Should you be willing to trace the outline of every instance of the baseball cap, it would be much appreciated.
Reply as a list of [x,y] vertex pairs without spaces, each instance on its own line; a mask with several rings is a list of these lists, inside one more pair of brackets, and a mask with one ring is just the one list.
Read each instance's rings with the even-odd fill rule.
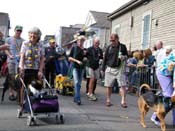
[[21,30],[22,32],[23,28],[23,27],[19,25],[16,25],[15,30]]
[[54,40],[53,38],[49,40],[49,43],[54,43],[55,42],[55,38]]

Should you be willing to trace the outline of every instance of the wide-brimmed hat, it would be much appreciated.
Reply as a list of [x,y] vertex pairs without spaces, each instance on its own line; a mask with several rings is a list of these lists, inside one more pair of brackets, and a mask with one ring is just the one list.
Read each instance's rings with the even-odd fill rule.
[[86,40],[86,37],[83,35],[79,35],[81,36],[77,36],[77,40]]

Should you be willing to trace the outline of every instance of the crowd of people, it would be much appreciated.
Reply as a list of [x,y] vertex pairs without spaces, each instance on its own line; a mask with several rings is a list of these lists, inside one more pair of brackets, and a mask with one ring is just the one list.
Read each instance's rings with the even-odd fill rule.
[[[155,69],[156,80],[155,81],[157,89],[161,89],[163,93],[164,98],[169,102],[171,97],[175,95],[175,85],[174,83],[175,79],[174,74],[175,54],[170,46],[163,47],[163,41],[158,41],[155,45],[153,49],[137,50],[132,52],[128,51],[126,46],[119,41],[119,36],[116,34],[111,34],[110,39],[110,44],[107,46],[105,51],[103,52],[99,45],[100,45],[100,40],[98,37],[94,37],[93,41],[93,45],[86,50],[83,45],[86,39],[85,36],[79,35],[76,40],[76,44],[72,47],[69,55],[66,55],[64,49],[60,47],[56,47],[56,42],[54,38],[49,40],[49,46],[45,48],[40,40],[42,35],[41,31],[38,27],[34,27],[29,30],[29,39],[25,40],[20,36],[24,27],[17,25],[14,30],[14,35],[7,38],[4,42],[2,39],[4,35],[0,32],[1,41],[2,45],[0,46],[0,50],[4,50],[7,57],[8,70],[8,74],[5,82],[7,82],[10,89],[9,100],[16,100],[16,96],[14,92],[14,86],[15,86],[13,82],[17,73],[19,73],[24,80],[24,82],[27,86],[33,79],[37,79],[41,80],[44,74],[53,89],[54,87],[54,80],[57,74],[67,75],[68,71],[71,66],[74,84],[74,97],[73,101],[78,105],[81,105],[81,84],[83,79],[84,71],[86,71],[87,84],[86,85],[86,93],[89,100],[94,101],[98,99],[95,92],[96,86],[100,76],[104,76],[104,85],[106,88],[106,106],[108,107],[112,106],[111,97],[112,89],[117,79],[118,86],[120,90],[121,100],[121,107],[126,108],[128,107],[126,100],[127,86],[129,91],[133,91],[133,84],[137,81],[137,77],[141,78],[138,72],[139,68],[145,68],[150,67],[141,75],[152,74],[152,67],[156,68]],[[161,125],[157,117],[156,118],[156,111],[150,119],[157,125]],[[164,102],[166,109],[167,114],[174,103],[170,103]],[[24,94],[21,92],[24,92],[23,88],[20,88],[19,98],[24,98]],[[173,110],[173,124],[175,124],[175,110]],[[147,82],[150,84],[152,83],[152,77],[150,76]],[[20,99],[21,111],[23,107],[23,99]],[[130,71],[131,68],[135,70]],[[102,66],[99,65],[102,63]],[[143,80],[140,81],[144,82]]]

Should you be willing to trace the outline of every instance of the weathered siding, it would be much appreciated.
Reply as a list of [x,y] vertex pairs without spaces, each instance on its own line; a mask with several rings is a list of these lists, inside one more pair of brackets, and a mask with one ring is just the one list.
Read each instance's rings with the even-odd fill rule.
[[[172,45],[174,49],[175,47],[175,1],[173,0],[160,0],[160,2],[157,1],[159,0],[155,0],[154,5],[156,8],[153,9],[153,13],[152,32],[151,42],[154,43],[158,40],[162,40],[164,43],[164,45]],[[154,22],[156,18],[158,21],[158,26],[155,25]]]
[[103,28],[101,29],[100,30],[100,35],[99,33],[100,41],[100,47],[103,48],[108,44],[109,44],[110,30],[111,29]]
[[0,30],[4,35],[6,38],[9,34],[9,18],[8,13],[1,13],[0,11]]
[[[150,45],[148,46],[152,47],[154,43],[158,40],[162,40],[164,43],[164,45],[171,45],[175,48],[175,0],[153,0],[149,2],[149,3],[141,5],[142,6],[136,8],[131,11],[126,13],[119,17],[118,17],[112,21],[112,32],[114,32],[114,27],[118,24],[120,24],[120,28],[121,28],[119,36],[120,36],[120,40],[121,42],[126,44],[129,50],[130,44],[132,50],[139,49],[141,49],[141,45],[142,25],[142,16],[146,11],[150,11],[151,9],[151,22],[150,41]],[[133,17],[133,26],[132,29],[129,25],[129,20],[132,15]],[[158,25],[155,25],[156,18],[158,21]]]

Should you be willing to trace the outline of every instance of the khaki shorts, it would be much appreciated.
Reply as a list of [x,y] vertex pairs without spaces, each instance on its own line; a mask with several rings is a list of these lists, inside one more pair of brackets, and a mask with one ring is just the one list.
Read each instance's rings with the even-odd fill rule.
[[11,74],[16,75],[17,74],[17,70],[18,66],[17,68],[18,65],[14,63],[8,63],[8,73]]
[[99,79],[100,74],[98,73],[100,73],[99,70],[99,69],[94,70],[91,68],[89,68],[89,78],[92,78]]
[[120,68],[115,68],[107,67],[105,71],[105,85],[104,83],[105,87],[113,87],[114,85],[115,79],[117,79],[118,85],[119,87],[126,86],[126,77],[123,70]]

